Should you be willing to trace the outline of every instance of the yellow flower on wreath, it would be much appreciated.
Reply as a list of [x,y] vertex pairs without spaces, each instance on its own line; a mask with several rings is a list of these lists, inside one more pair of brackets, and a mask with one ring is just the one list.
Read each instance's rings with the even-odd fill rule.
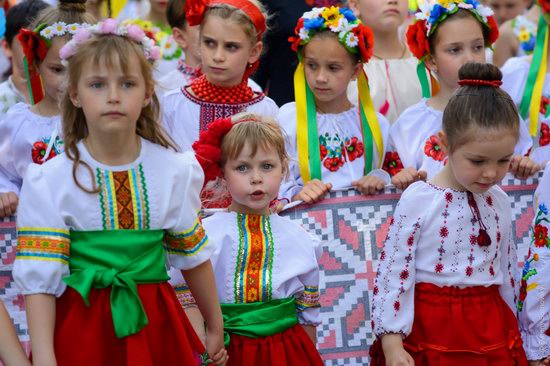
[[437,0],[437,3],[443,7],[447,9],[450,9],[456,2],[456,0]]
[[331,8],[326,8],[322,11],[321,15],[326,21],[327,28],[328,27],[337,27],[340,21],[340,19],[344,17],[340,12],[339,8],[334,6],[329,7]]
[[530,33],[527,30],[523,29],[519,32],[519,33],[518,37],[519,41],[524,43],[529,41],[531,37]]

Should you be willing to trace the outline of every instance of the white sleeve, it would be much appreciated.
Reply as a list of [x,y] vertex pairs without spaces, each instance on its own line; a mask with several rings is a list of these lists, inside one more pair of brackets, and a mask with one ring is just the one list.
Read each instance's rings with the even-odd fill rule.
[[19,195],[22,182],[22,177],[19,177],[16,169],[14,155],[14,148],[12,143],[14,139],[14,135],[16,131],[12,130],[18,126],[14,127],[9,119],[4,119],[0,121],[0,193],[13,192]]
[[511,309],[514,314],[516,314],[517,292],[516,282],[517,276],[517,257],[516,246],[512,236],[512,225],[511,221],[512,213],[508,199],[504,197],[505,208],[503,210],[504,214],[502,220],[503,220],[502,241],[500,248],[500,267],[503,277],[503,283],[499,289],[501,296]]
[[70,233],[52,199],[52,192],[45,178],[43,166],[32,164],[28,169],[24,181],[21,192],[17,218],[18,244],[16,258],[13,269],[13,276],[16,283],[24,295],[42,293],[60,296],[64,291],[66,287],[62,279],[69,275]]
[[401,161],[404,168],[412,167],[416,169],[419,169],[415,161],[415,152],[410,150],[411,146],[410,136],[407,136],[404,132],[402,126],[405,122],[401,120],[408,117],[404,112],[398,119],[390,128],[388,145],[389,145],[391,150],[397,153],[399,158]]
[[403,193],[394,213],[383,250],[380,255],[375,286],[373,291],[372,314],[374,325],[374,332],[378,337],[390,333],[400,334],[405,337],[411,333],[414,315],[415,259],[415,253],[424,217],[418,209],[421,206],[426,207],[427,203],[431,201],[430,196],[422,193],[423,181],[412,185]]
[[[302,293],[297,294],[295,304],[297,310],[299,323],[303,325],[310,325],[317,326],[321,324],[320,311],[320,293],[319,286],[320,278],[318,264],[310,271],[298,277],[300,281],[303,285],[304,289]],[[321,243],[318,237],[307,233],[311,245],[315,252],[313,259],[317,264],[321,256]]]
[[520,117],[519,126],[519,137],[514,149],[514,154],[522,156],[528,153],[531,148],[532,148],[533,144],[533,140],[530,135],[528,129],[527,122]]
[[550,229],[550,217],[547,212],[550,205],[550,174],[548,168],[538,187],[544,186],[546,188],[541,193],[532,228],[532,240],[522,273],[521,280],[521,285],[518,304],[518,316],[526,353],[529,360],[538,360],[550,356],[550,250],[550,239],[547,234]]
[[173,190],[170,212],[174,212],[177,216],[175,227],[169,228],[165,236],[165,245],[168,255],[168,262],[171,267],[184,270],[196,267],[209,259],[213,251],[213,246],[208,244],[208,239],[198,214],[201,207],[200,194],[203,185],[204,175],[202,169],[191,152],[177,154],[182,164],[173,167],[178,173]]
[[289,103],[281,108],[277,119],[283,130],[285,135],[286,147],[287,154],[289,157],[288,167],[289,169],[288,174],[285,180],[281,185],[279,193],[279,197],[292,201],[292,197],[298,193],[303,189],[303,182],[301,179],[297,158],[296,133],[296,117],[294,103]]

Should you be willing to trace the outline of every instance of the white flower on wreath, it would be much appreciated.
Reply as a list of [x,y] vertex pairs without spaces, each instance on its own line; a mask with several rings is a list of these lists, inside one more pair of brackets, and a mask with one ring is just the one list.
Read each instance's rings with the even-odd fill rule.
[[52,39],[54,36],[54,32],[52,28],[51,27],[47,27],[40,31],[40,36],[41,36],[46,39]]
[[341,17],[339,21],[337,26],[330,26],[331,31],[338,33],[347,29],[349,24],[349,23],[347,19],[345,17]]
[[72,35],[74,35],[76,32],[81,26],[81,25],[77,23],[73,23],[66,26],[66,31]]
[[467,9],[472,9],[475,7],[471,4],[465,3],[466,2],[462,2],[458,4],[458,6],[459,8],[469,10]]
[[515,23],[515,27],[513,29],[514,34],[518,37],[521,32],[526,32],[530,34],[536,34],[537,28],[537,26],[525,17],[523,16],[518,16],[516,19]]
[[476,12],[483,18],[484,22],[487,22],[487,18],[490,16],[494,15],[494,13],[491,8],[481,5],[480,5],[476,8]]
[[429,18],[432,8],[432,7],[428,1],[423,1],[418,3],[420,11],[415,14],[415,17],[419,20],[426,20]]
[[307,41],[308,40],[310,36],[309,34],[309,30],[305,28],[301,28],[299,32],[299,38],[305,41]]
[[165,58],[169,58],[173,57],[178,50],[178,45],[174,40],[172,36],[168,36],[170,37],[165,37],[160,44],[161,48],[162,57]]
[[350,32],[349,32],[345,38],[345,44],[350,48],[354,48],[358,46],[359,40],[357,36],[354,33]]
[[54,23],[51,27],[52,27],[53,34],[57,36],[63,36],[66,32],[66,23],[62,22],[56,22],[58,23]]
[[318,7],[314,8],[310,11],[304,13],[302,17],[302,18],[307,19],[314,19],[320,17],[321,14],[323,10],[323,8],[316,8]]

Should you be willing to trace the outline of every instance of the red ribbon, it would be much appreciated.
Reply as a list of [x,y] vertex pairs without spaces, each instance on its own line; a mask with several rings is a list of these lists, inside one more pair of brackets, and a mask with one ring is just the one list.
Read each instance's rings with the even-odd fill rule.
[[502,85],[502,81],[500,80],[490,80],[470,79],[462,79],[464,80],[459,80],[458,83],[461,86],[490,86],[498,88]]
[[17,38],[21,44],[23,49],[24,54],[27,58],[29,65],[33,64],[36,57],[39,61],[43,61],[47,55],[48,49],[46,42],[36,33],[34,31],[23,28],[19,32]]

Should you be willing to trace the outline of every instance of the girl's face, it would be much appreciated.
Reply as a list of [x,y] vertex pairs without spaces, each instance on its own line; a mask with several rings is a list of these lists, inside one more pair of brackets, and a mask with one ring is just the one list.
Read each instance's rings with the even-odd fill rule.
[[146,83],[137,57],[131,57],[128,66],[128,72],[124,73],[120,67],[109,68],[104,64],[95,65],[91,60],[85,63],[76,86],[70,93],[71,100],[75,106],[81,107],[85,115],[90,136],[98,136],[115,133],[130,134],[135,134],[137,121],[143,107],[147,106],[150,101],[151,93],[147,91]]
[[38,67],[38,70],[41,76],[45,93],[45,97],[56,103],[62,99],[64,89],[62,87],[65,80],[65,68],[62,64],[59,55],[59,50],[64,46],[67,41],[63,38],[55,37],[52,40],[52,44],[47,53],[45,58]]
[[481,25],[472,15],[465,18],[453,18],[440,24],[436,31],[436,38],[434,43],[431,57],[427,59],[427,64],[430,69],[434,71],[440,84],[450,90],[458,89],[458,72],[461,66],[469,62],[485,63],[485,45]]
[[167,8],[168,2],[167,0],[149,0],[151,7],[151,8],[154,12],[161,13],[165,13]]
[[397,31],[399,26],[400,26],[405,22],[408,12],[408,4],[407,0],[350,0],[350,6],[365,25],[369,26],[375,31],[380,31],[384,32],[393,31]]
[[306,80],[315,97],[316,102],[335,103],[347,101],[347,88],[350,81],[356,77],[361,69],[362,65],[354,61],[353,57],[347,51],[344,46],[340,44],[336,37],[328,36],[316,36],[305,46],[304,53],[304,63]]
[[496,21],[500,25],[506,21],[516,17],[524,12],[526,8],[530,5],[530,2],[525,0],[488,0],[487,4],[491,7],[495,14]]
[[[454,180],[454,188],[461,190],[467,190],[474,193],[482,193],[501,181],[509,169],[510,161],[518,136],[517,132],[507,128],[502,129],[488,130],[475,129],[468,134],[472,137],[466,143],[453,149],[449,155],[448,165],[452,172],[451,180]],[[440,131],[439,138],[444,148],[448,150],[448,142],[444,133]]]
[[276,149],[272,148],[266,149],[259,147],[254,156],[251,156],[252,150],[249,143],[246,143],[237,158],[228,160],[224,166],[224,176],[227,186],[232,198],[231,210],[242,213],[269,215],[269,206],[271,201],[276,198],[284,175],[284,168]]
[[216,85],[226,87],[234,86],[238,84],[242,81],[244,73],[249,64],[253,63],[259,59],[262,48],[262,42],[257,42],[253,44],[241,25],[229,19],[223,19],[217,16],[211,15],[206,17],[203,23],[200,38],[200,44],[201,64],[202,71],[210,82]]

